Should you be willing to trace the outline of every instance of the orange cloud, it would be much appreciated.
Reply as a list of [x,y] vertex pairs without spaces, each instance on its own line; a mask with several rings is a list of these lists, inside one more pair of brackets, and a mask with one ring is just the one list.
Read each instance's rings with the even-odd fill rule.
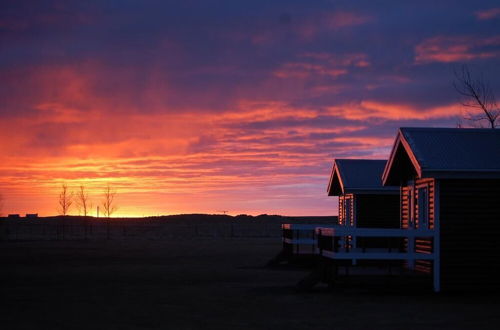
[[[239,125],[246,122],[270,122],[282,120],[313,120],[322,114],[320,110],[291,108],[282,102],[259,102],[242,100],[234,111],[216,115],[197,111],[178,113],[155,112],[142,114],[132,106],[115,111],[109,111],[111,100],[101,99],[92,94],[91,81],[75,71],[55,70],[54,83],[49,89],[58,92],[37,95],[32,99],[34,111],[29,116],[17,117],[0,122],[0,143],[2,150],[0,157],[0,189],[7,192],[6,212],[39,212],[42,216],[56,213],[56,197],[61,184],[66,183],[73,189],[84,183],[97,204],[105,184],[110,183],[118,190],[120,208],[117,215],[144,215],[186,212],[210,212],[233,205],[231,210],[251,213],[252,207],[246,204],[254,197],[240,198],[249,192],[271,201],[278,198],[272,187],[288,184],[310,185],[314,181],[322,182],[325,170],[318,170],[326,161],[323,149],[316,149],[319,140],[307,140],[311,134],[338,134],[360,130],[358,126],[334,127],[327,129],[308,127],[294,127],[289,130],[271,127],[260,130],[246,130]],[[41,82],[49,81],[49,75],[45,73]],[[63,85],[66,78],[76,80]],[[291,209],[274,211],[293,213]],[[228,195],[235,196],[232,200],[224,200]],[[273,212],[272,203],[268,211]]]
[[[142,79],[140,89],[133,83],[134,73],[127,69],[113,71],[93,60],[75,66],[53,65],[26,70],[24,78],[29,91],[18,101],[24,112],[0,121],[0,190],[6,197],[5,212],[37,212],[45,216],[56,213],[57,196],[61,183],[65,182],[73,189],[84,183],[96,203],[100,200],[103,188],[108,182],[118,190],[119,215],[147,215],[189,212],[214,212],[223,208],[232,212],[263,213],[306,214],[303,204],[290,203],[305,196],[323,196],[332,157],[379,157],[388,151],[390,144],[387,138],[367,133],[370,128],[365,119],[432,118],[445,115],[442,108],[420,110],[407,105],[385,104],[369,101],[355,105],[353,109],[291,106],[288,102],[241,96],[231,104],[231,111],[205,109],[184,104],[181,112],[167,103],[176,87],[153,70]],[[320,53],[308,53],[298,56],[298,63],[311,63],[307,66],[290,67],[295,70],[310,70],[316,75],[331,75],[333,70],[361,70],[369,58],[362,54],[335,55]],[[323,206],[314,212],[328,214]],[[207,99],[215,98],[207,92]]]
[[335,12],[331,12],[325,15],[328,26],[332,29],[351,26],[355,26],[359,25],[364,24],[372,20],[372,17],[370,16],[358,13],[346,11],[337,11]]
[[281,67],[281,68],[274,72],[274,76],[281,78],[298,78],[302,79],[307,78],[312,76],[323,75],[332,77],[336,77],[347,74],[348,71],[344,69],[330,69],[320,65],[316,65],[308,63],[287,63]]
[[335,31],[361,25],[371,21],[374,17],[357,12],[345,11],[334,11],[324,13],[318,17],[311,18],[303,22],[297,29],[297,34],[301,40],[309,41],[316,37],[320,33],[327,31]]
[[366,67],[371,65],[368,58],[368,55],[363,53],[351,53],[339,55],[339,54],[328,53],[322,52],[318,53],[310,52],[306,52],[298,56],[304,58],[308,58],[328,63],[329,65],[341,67],[355,66],[356,67]]
[[443,106],[427,108],[419,108],[411,105],[403,104],[386,103],[368,100],[367,101],[363,101],[358,104],[349,104],[339,107],[333,107],[329,108],[330,114],[353,120],[381,119],[388,120],[422,120],[434,118],[443,118],[456,116],[460,114],[460,107],[456,104],[451,104]]
[[327,53],[303,53],[299,57],[310,61],[304,62],[292,62],[283,64],[280,68],[273,72],[275,77],[282,78],[296,78],[300,79],[313,78],[320,76],[328,76],[334,78],[348,74],[350,69],[355,67],[362,68],[370,66],[370,63],[366,54],[357,53],[353,54],[338,55]]
[[467,61],[477,59],[491,58],[500,56],[500,36],[484,38],[473,36],[439,36],[427,39],[415,46],[415,63],[422,64],[433,62],[448,62]]
[[293,36],[302,42],[308,42],[314,39],[321,33],[346,30],[353,27],[365,24],[373,20],[372,16],[358,12],[346,11],[335,11],[331,12],[327,12],[303,18],[297,17],[291,17],[290,30],[264,28],[260,31],[252,34],[250,38],[251,42],[255,45],[268,45],[281,39],[287,37],[283,31],[291,32]]
[[494,19],[500,17],[500,8],[493,8],[489,9],[477,11],[475,13],[476,18],[480,20],[487,20]]

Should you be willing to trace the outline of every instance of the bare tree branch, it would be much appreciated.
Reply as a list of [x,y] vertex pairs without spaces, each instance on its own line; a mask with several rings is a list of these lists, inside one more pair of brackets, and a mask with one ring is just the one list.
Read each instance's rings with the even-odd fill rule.
[[62,184],[61,189],[61,191],[59,195],[59,208],[58,210],[60,214],[64,216],[68,214],[70,208],[73,202],[73,192],[70,193],[66,184]]
[[497,121],[500,115],[500,110],[497,105],[495,96],[488,82],[486,82],[483,76],[474,77],[467,66],[463,65],[460,70],[454,70],[455,80],[453,83],[454,88],[460,95],[462,97],[461,104],[466,107],[480,109],[479,113],[468,113],[463,118],[469,121],[476,122],[487,121],[490,127],[494,129],[498,126]]
[[104,215],[109,218],[117,209],[116,203],[115,201],[116,191],[108,184],[105,189],[103,195],[104,199],[103,197],[102,205],[104,209]]
[[88,194],[85,189],[84,185],[80,185],[79,189],[76,196],[77,200],[76,199],[78,210],[79,208],[79,212],[83,213],[83,216],[87,216],[90,212],[92,207],[92,203],[90,202]]

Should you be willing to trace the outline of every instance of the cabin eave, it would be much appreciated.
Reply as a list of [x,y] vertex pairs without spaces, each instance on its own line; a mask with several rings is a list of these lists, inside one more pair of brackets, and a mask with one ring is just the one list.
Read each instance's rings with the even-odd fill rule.
[[388,161],[382,175],[382,184],[385,186],[400,186],[402,182],[412,178],[422,178],[422,167],[419,163],[409,143],[400,129],[397,136]]
[[332,168],[332,169],[328,186],[327,190],[328,194],[328,196],[340,196],[344,194],[345,194],[344,187],[341,175],[339,171],[338,167],[336,163],[335,162]]

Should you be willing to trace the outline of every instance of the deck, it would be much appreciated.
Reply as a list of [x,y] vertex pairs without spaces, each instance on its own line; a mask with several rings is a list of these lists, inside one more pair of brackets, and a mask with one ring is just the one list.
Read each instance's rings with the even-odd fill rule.
[[[333,225],[329,226],[310,224],[282,224],[282,230],[283,250],[281,254],[281,260],[305,254],[319,256],[329,260],[346,262],[355,267],[360,260],[400,260],[405,262],[409,270],[413,272],[416,260],[427,260],[432,261],[433,265],[432,275],[433,279],[433,288],[436,293],[440,291],[439,249],[424,252],[417,251],[415,242],[421,239],[432,238],[437,247],[439,243],[438,230],[431,229],[366,228],[358,228],[350,226]],[[368,239],[387,240],[387,246],[367,247],[362,243]]]

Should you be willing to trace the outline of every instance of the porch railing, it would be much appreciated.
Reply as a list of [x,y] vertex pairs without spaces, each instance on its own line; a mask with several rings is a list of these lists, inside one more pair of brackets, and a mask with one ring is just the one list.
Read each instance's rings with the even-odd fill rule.
[[293,254],[315,254],[317,250],[317,240],[316,233],[315,229],[321,226],[321,228],[331,228],[338,227],[335,225],[330,225],[328,226],[316,224],[282,224],[282,238],[284,250],[289,252]]
[[[438,231],[428,229],[366,228],[360,228],[340,226],[332,227],[325,227],[317,226],[315,229],[316,245],[316,249],[315,253],[329,259],[338,260],[351,260],[352,264],[356,264],[357,260],[403,260],[407,262],[409,268],[413,269],[416,260],[429,260],[433,261],[433,281],[434,291],[440,291],[440,276],[439,253],[438,249],[434,249],[429,253],[416,252],[415,240],[422,238],[433,238],[435,243],[438,238]],[[378,247],[374,248],[368,248],[360,247],[356,242],[360,242],[360,238],[401,238],[407,241],[405,249],[391,247],[385,248]]]

